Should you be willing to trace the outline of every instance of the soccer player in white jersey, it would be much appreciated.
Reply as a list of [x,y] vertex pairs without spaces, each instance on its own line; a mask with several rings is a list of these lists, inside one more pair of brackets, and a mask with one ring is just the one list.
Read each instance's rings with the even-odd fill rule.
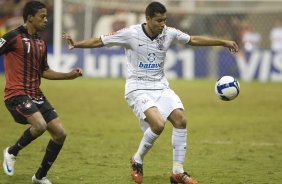
[[187,144],[186,139],[187,139],[186,122],[183,105],[179,97],[170,88],[167,80],[164,74],[164,68],[166,53],[173,40],[194,46],[220,46],[227,47],[231,52],[235,53],[239,50],[236,43],[232,41],[205,37],[201,36],[191,36],[176,29],[165,25],[167,17],[165,6],[158,2],[151,2],[146,9],[146,23],[131,26],[110,34],[104,35],[98,38],[93,38],[77,42],[73,41],[70,35],[65,32],[62,37],[68,41],[69,49],[78,48],[96,48],[106,46],[119,46],[124,47],[127,58],[127,73],[125,89],[125,97],[129,105],[137,117],[139,121],[144,134],[138,149],[130,160],[132,169],[130,174],[136,183],[141,184],[143,176],[143,164],[144,158],[164,129],[166,120],[169,120],[173,126],[172,137],[173,161],[172,172],[169,180],[173,184],[181,183],[186,184],[197,184],[198,182],[194,180],[184,171],[183,166],[185,158]]

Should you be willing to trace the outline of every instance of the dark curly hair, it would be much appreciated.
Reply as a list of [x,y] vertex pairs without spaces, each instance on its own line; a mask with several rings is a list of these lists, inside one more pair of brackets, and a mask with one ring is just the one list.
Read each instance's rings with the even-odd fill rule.
[[23,10],[23,19],[25,24],[27,20],[29,15],[35,16],[34,15],[37,13],[39,9],[46,8],[46,5],[38,1],[29,1],[31,2],[27,2],[24,7]]

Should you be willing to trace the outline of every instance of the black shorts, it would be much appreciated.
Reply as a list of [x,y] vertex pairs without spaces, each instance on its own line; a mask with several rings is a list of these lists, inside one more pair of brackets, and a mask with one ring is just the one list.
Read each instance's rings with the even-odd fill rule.
[[7,108],[13,117],[16,122],[22,124],[30,124],[27,120],[27,118],[36,112],[40,112],[47,123],[54,119],[58,117],[58,116],[54,109],[51,105],[46,98],[35,99],[31,99],[29,96],[25,95],[19,95],[21,96],[16,96],[5,100],[5,104]]

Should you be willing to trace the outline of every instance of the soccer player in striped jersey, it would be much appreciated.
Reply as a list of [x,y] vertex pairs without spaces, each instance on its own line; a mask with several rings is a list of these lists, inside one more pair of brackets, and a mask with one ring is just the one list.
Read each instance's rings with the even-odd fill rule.
[[179,30],[169,27],[165,25],[167,17],[165,6],[158,2],[152,2],[147,7],[145,12],[146,16],[146,23],[131,26],[110,34],[104,35],[98,38],[93,38],[77,42],[73,41],[70,35],[64,32],[63,38],[67,40],[70,49],[77,48],[96,48],[106,46],[120,46],[125,48],[125,53],[127,57],[127,73],[125,89],[125,98],[140,122],[141,127],[144,133],[138,149],[130,160],[131,166],[131,175],[136,183],[141,184],[143,176],[143,165],[144,157],[152,147],[154,143],[164,129],[166,120],[169,120],[173,126],[172,136],[173,162],[170,180],[172,184],[182,183],[183,184],[197,184],[198,182],[190,177],[188,173],[184,171],[183,164],[184,164],[187,144],[187,140],[186,120],[184,111],[184,107],[180,99],[169,86],[169,84],[164,74],[165,56],[172,42],[175,41],[193,46],[222,46],[227,48],[234,53],[238,52],[238,45],[233,41],[201,36],[191,36]]
[[82,69],[76,68],[67,73],[56,72],[49,68],[47,61],[47,46],[44,40],[41,39],[38,33],[44,30],[47,24],[47,12],[46,5],[37,1],[31,1],[26,3],[23,9],[23,13],[24,25],[21,26],[9,32],[0,38],[0,55],[4,55],[4,63],[6,83],[4,100],[7,108],[17,123],[31,125],[24,132],[15,144],[4,149],[4,155],[3,168],[6,174],[12,176],[14,172],[15,161],[19,151],[28,145],[35,139],[43,134],[46,130],[50,133],[51,138],[47,146],[45,154],[40,166],[32,178],[32,183],[45,184],[52,184],[47,177],[47,173],[50,168],[57,157],[62,147],[66,137],[66,132],[55,110],[44,95],[40,88],[41,78],[52,80],[65,80],[74,79],[82,75]]

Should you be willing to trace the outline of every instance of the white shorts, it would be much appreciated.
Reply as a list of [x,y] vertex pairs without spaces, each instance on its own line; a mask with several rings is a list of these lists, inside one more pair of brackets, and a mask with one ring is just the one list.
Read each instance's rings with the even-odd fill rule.
[[149,125],[145,120],[146,117],[144,113],[146,110],[152,107],[157,107],[160,113],[164,120],[165,122],[173,110],[179,109],[179,108],[184,110],[184,107],[179,97],[175,93],[174,91],[168,88],[167,89],[159,90],[138,90],[127,95],[125,98],[135,114],[139,121],[142,130],[145,131],[149,126]]

